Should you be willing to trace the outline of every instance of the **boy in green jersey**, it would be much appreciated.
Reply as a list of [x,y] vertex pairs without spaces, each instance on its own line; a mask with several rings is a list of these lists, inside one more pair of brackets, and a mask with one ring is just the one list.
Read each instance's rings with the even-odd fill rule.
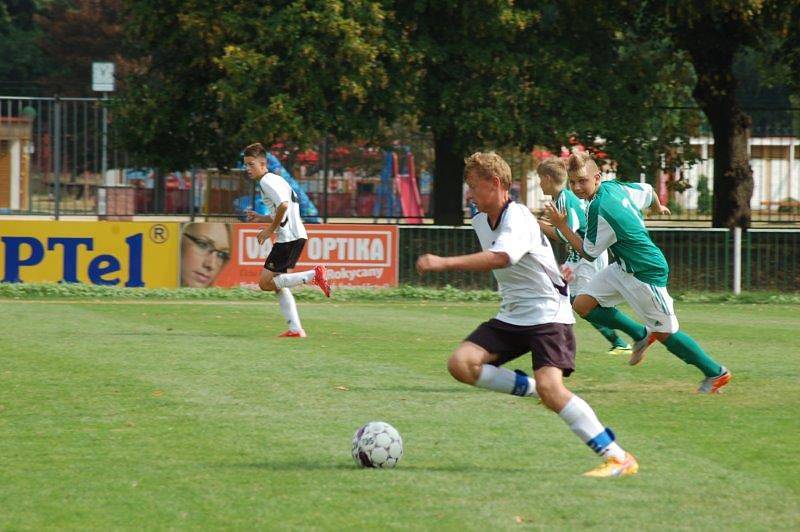
[[[552,197],[556,208],[567,217],[567,223],[572,231],[583,237],[586,230],[585,202],[581,200],[567,187],[568,179],[565,162],[560,158],[552,157],[541,162],[537,168],[541,188],[543,193]],[[568,255],[561,269],[568,277],[571,302],[574,302],[576,296],[584,292],[592,278],[608,264],[607,252],[603,251],[594,261],[587,261],[572,247],[562,233],[544,220],[538,219],[540,229],[552,240],[567,243]],[[615,355],[632,355],[632,349],[630,345],[616,334],[615,330],[590,322],[611,344],[608,354]]]
[[[573,154],[569,159],[567,169],[572,189],[578,197],[591,201],[587,213],[587,229],[584,239],[570,229],[565,216],[552,205],[546,206],[546,212],[553,225],[563,233],[570,243],[585,258],[592,260],[606,249],[611,249],[617,260],[595,276],[584,293],[576,298],[573,307],[578,314],[592,322],[625,332],[636,340],[630,360],[631,366],[640,363],[648,346],[658,339],[668,350],[686,363],[696,366],[705,376],[697,392],[716,393],[731,380],[730,372],[711,358],[690,336],[680,331],[667,288],[669,269],[663,254],[650,238],[640,211],[655,202],[652,186],[613,181],[601,182],[599,169],[592,159],[584,154]],[[628,302],[646,323],[639,325],[613,307],[624,300]]]

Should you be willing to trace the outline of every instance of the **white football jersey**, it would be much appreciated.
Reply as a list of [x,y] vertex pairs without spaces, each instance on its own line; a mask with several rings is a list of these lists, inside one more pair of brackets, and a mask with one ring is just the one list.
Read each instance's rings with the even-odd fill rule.
[[493,270],[502,298],[500,310],[495,319],[514,325],[537,325],[547,323],[575,324],[566,284],[561,275],[548,239],[541,231],[533,214],[522,204],[509,201],[502,211],[495,227],[491,227],[486,213],[479,213],[471,221],[483,250],[506,253],[511,263],[505,268]]
[[263,201],[270,211],[270,215],[274,216],[277,210],[277,206],[284,202],[288,202],[289,206],[284,217],[276,231],[277,242],[288,242],[300,239],[307,239],[308,237],[300,215],[299,203],[296,195],[289,185],[281,176],[268,172],[259,180],[259,189]]

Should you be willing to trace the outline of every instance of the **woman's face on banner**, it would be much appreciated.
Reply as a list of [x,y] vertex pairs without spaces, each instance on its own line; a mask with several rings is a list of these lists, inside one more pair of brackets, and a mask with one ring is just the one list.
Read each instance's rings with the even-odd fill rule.
[[222,223],[192,223],[185,228],[182,239],[181,285],[191,287],[207,287],[212,285],[217,276],[230,259],[231,245],[228,227]]

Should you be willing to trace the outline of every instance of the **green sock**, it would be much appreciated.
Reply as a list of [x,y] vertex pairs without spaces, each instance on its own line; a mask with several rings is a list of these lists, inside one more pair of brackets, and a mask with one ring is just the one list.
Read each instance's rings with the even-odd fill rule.
[[624,348],[630,345],[618,336],[614,330],[604,326],[593,323],[590,321],[588,322],[596,329],[611,343],[613,347],[620,347]]
[[648,335],[645,326],[636,322],[622,312],[613,307],[602,307],[598,305],[590,312],[584,318],[594,325],[604,326],[613,329],[620,330],[627,334],[636,341],[643,339]]
[[720,375],[722,371],[721,366],[706,353],[692,337],[680,331],[678,331],[667,338],[663,343],[668,350],[686,363],[697,367],[707,377],[714,377]]

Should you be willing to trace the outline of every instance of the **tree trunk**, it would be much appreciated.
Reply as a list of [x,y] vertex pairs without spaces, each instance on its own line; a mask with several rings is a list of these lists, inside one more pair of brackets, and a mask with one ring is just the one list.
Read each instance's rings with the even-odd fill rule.
[[152,204],[153,213],[165,213],[166,180],[163,171],[159,168],[154,168],[153,191],[153,206]]
[[754,187],[752,168],[749,164],[749,149],[748,144],[751,118],[736,106],[735,110],[714,118],[712,124],[714,135],[714,188],[713,227],[739,227],[746,228],[750,226],[751,218],[750,202]]
[[457,226],[462,225],[464,220],[463,203],[463,175],[464,163],[462,150],[458,149],[457,145],[452,136],[447,132],[434,132],[435,163],[433,204],[434,223],[438,225],[448,225]]
[[750,202],[754,187],[752,169],[749,164],[749,152],[748,143],[750,131],[751,119],[739,106],[736,96],[737,81],[732,68],[734,47],[694,46],[690,50],[698,80],[693,94],[710,122],[714,138],[713,227],[748,228],[751,220]]

